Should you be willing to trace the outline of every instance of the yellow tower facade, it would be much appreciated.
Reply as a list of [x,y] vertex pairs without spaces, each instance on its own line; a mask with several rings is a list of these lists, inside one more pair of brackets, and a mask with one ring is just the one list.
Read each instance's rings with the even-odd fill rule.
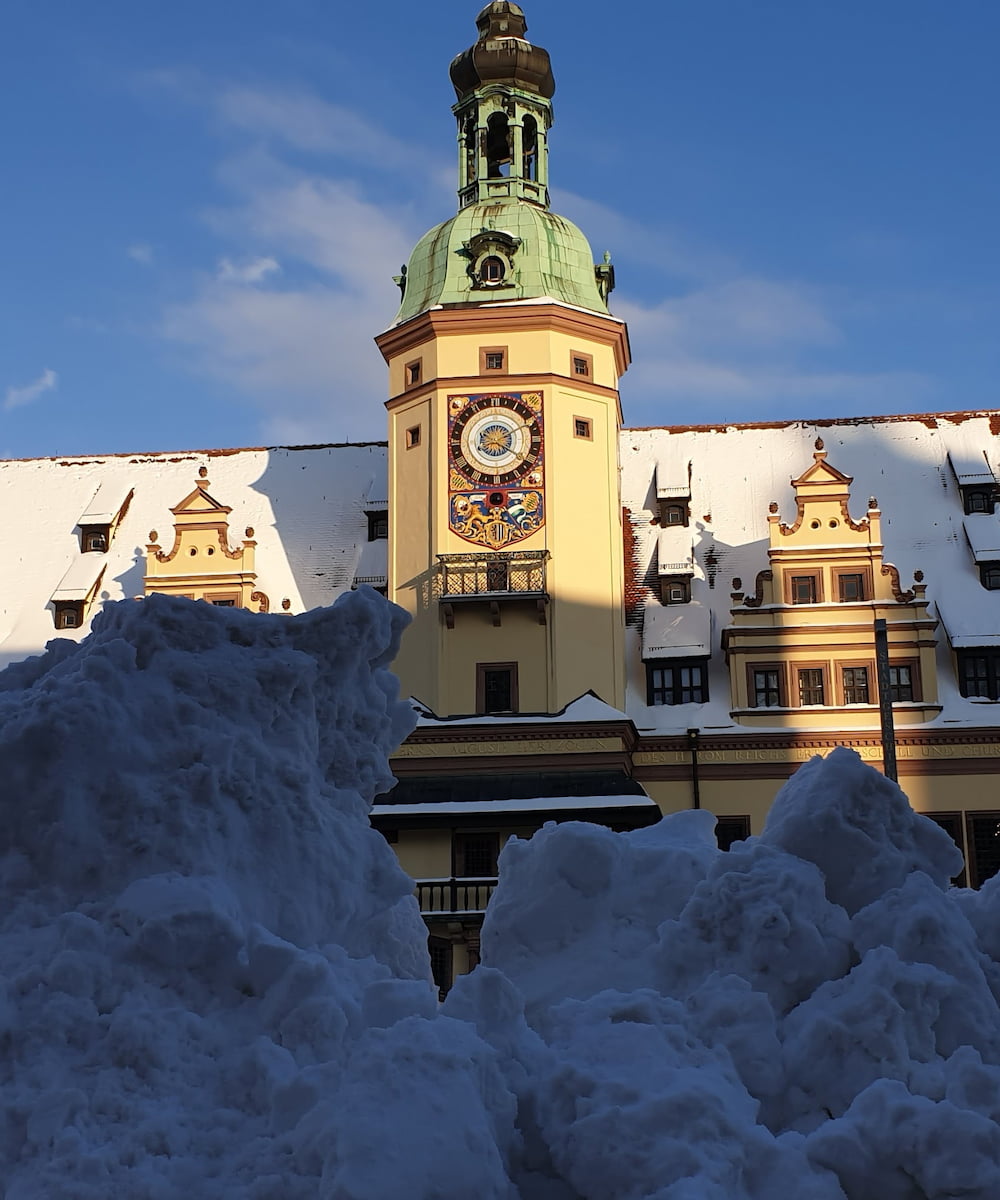
[[526,42],[523,12],[507,0],[495,0],[478,17],[480,40],[452,63],[459,134],[459,213],[422,238],[398,281],[404,296],[394,325],[376,340],[389,367],[389,597],[414,617],[395,665],[404,689],[438,716],[556,712],[590,690],[617,709],[624,705],[622,514],[618,484],[619,380],[630,362],[626,328],[606,308],[614,277],[610,261],[595,265],[586,239],[576,227],[547,209],[547,152],[554,84],[545,51]]

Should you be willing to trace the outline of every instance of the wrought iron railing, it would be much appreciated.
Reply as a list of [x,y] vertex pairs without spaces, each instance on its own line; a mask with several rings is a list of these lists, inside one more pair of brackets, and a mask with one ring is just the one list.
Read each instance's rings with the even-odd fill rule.
[[416,880],[416,893],[421,913],[425,915],[483,913],[498,883],[497,877],[469,877],[438,880]]
[[546,564],[548,550],[439,555],[441,580],[441,600],[450,600],[463,597],[509,595],[530,595],[543,596],[546,592]]

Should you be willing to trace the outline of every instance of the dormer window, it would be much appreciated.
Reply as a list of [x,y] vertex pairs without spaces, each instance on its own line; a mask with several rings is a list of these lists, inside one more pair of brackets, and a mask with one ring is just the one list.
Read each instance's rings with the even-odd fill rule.
[[663,525],[687,526],[687,510],[685,505],[671,504],[664,507]]
[[62,630],[78,628],[82,626],[84,618],[84,601],[56,601],[54,605],[54,614],[55,628]]
[[375,510],[367,512],[368,526],[368,542],[388,539],[388,510]]
[[993,561],[980,564],[980,578],[983,587],[989,590],[1000,590],[1000,561]]
[[688,604],[691,598],[690,579],[685,576],[662,576],[661,581],[661,599],[663,604],[667,605]]
[[88,525],[81,527],[81,548],[83,553],[103,553],[107,551],[110,540],[110,525]]
[[986,487],[961,487],[965,515],[977,514],[993,514],[995,501],[993,489]]

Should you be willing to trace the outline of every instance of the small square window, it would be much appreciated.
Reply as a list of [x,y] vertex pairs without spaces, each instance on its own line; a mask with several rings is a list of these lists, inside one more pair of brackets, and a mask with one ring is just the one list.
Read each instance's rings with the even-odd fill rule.
[[592,420],[579,417],[574,417],[574,436],[586,440],[592,440],[593,436],[593,429]]
[[661,578],[661,602],[667,605],[686,604],[690,602],[691,591],[689,578],[683,577],[673,577],[667,576]]
[[782,673],[780,668],[776,666],[751,667],[751,706],[756,707],[782,707]]
[[817,580],[815,575],[791,576],[790,583],[791,604],[806,604],[817,603]]
[[573,376],[578,379],[591,379],[593,372],[593,356],[577,351],[571,352],[571,372]]
[[488,346],[480,348],[480,373],[507,373],[507,346]]
[[83,601],[77,602],[60,602],[55,604],[54,620],[56,629],[74,629],[82,627],[84,618]]
[[422,381],[422,360],[418,359],[405,365],[406,384],[409,387],[417,385]]
[[685,526],[687,523],[687,513],[686,506],[680,505],[667,505],[664,510],[664,525],[670,525]]
[[865,597],[864,577],[862,573],[839,574],[838,578],[839,600],[844,603],[863,601]]
[[418,425],[407,429],[405,435],[405,444],[407,449],[411,449],[420,445],[421,439],[421,427]]

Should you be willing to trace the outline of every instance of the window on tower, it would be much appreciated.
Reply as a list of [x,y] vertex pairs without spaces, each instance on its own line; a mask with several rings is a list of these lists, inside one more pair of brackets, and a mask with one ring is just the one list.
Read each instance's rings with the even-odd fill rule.
[[476,711],[481,714],[515,713],[518,708],[517,683],[517,663],[480,663],[476,665]]

